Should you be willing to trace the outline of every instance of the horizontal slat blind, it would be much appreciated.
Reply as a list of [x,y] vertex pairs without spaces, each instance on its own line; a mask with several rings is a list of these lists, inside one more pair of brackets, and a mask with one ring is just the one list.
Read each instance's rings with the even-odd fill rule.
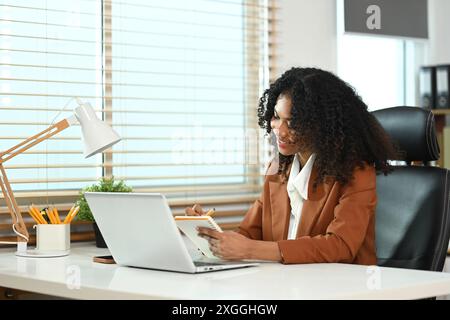
[[[100,111],[102,106],[102,66],[101,1],[81,1],[29,0],[21,1],[1,0],[0,6],[0,150],[5,150],[24,139],[45,129],[54,122],[70,115],[75,105],[71,98],[77,96],[85,96],[87,100]],[[63,131],[54,138],[44,142],[4,164],[14,191],[29,190],[57,190],[78,189],[89,183],[93,183],[102,173],[102,155],[87,160],[79,153],[82,149],[79,125]],[[68,106],[56,120],[55,117],[64,106]],[[89,15],[79,14],[88,11]],[[80,177],[88,178],[81,181]]]
[[[267,0],[172,0],[168,1],[146,0],[75,0],[69,1],[47,0],[0,1],[0,151],[5,150],[72,113],[75,103],[72,97],[79,97],[93,105],[99,116],[112,125],[122,137],[121,143],[90,159],[83,159],[79,125],[72,127],[5,163],[5,167],[20,205],[55,203],[62,211],[75,201],[81,188],[94,183],[99,177],[113,175],[142,192],[162,192],[167,195],[176,214],[180,213],[181,207],[197,202],[219,207],[229,227],[245,212],[261,191],[263,164],[268,160],[268,147],[257,125],[256,111],[259,95],[270,79],[269,66],[274,58],[273,28],[276,23],[273,4]],[[90,226],[82,223],[73,227],[81,240],[91,238]],[[8,224],[4,203],[0,200],[0,235],[8,230],[1,223]],[[230,200],[234,204],[220,204],[221,198]]]
[[[111,1],[110,23],[111,33],[111,63],[112,77],[110,87],[111,97],[111,119],[122,136],[157,136],[165,139],[145,142],[128,140],[113,147],[113,151],[120,151],[110,154],[112,175],[125,177],[135,185],[141,187],[196,185],[255,185],[259,176],[259,158],[249,159],[250,154],[258,155],[257,144],[258,136],[256,116],[256,108],[259,91],[263,83],[263,57],[267,53],[261,41],[264,34],[267,8],[261,1],[170,1],[163,3],[159,1]],[[160,153],[130,153],[126,150],[160,150]],[[141,175],[150,174],[156,177],[163,175],[164,179],[136,179]],[[141,86],[158,83],[159,87],[149,87],[143,90]],[[170,22],[160,18],[170,11]],[[132,73],[138,64],[142,74]],[[138,31],[156,30],[143,36]],[[123,59],[131,54],[139,60]],[[134,164],[124,166],[120,163]],[[180,23],[171,23],[175,19]],[[255,141],[253,146],[248,142]]]

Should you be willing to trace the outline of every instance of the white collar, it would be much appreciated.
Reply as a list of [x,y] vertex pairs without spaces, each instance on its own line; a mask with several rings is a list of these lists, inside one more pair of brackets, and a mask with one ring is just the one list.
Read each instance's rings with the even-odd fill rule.
[[313,152],[309,158],[304,167],[300,170],[300,162],[296,153],[292,164],[287,186],[287,189],[289,193],[295,192],[296,189],[300,195],[304,200],[308,200],[308,188],[310,177],[316,156]]

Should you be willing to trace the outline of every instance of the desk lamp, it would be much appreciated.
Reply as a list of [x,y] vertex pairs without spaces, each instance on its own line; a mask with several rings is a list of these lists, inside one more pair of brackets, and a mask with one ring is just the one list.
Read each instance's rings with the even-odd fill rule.
[[[84,146],[84,157],[88,158],[105,150],[121,140],[119,136],[109,125],[98,119],[92,107],[89,103],[84,103],[79,99],[77,99],[78,105],[75,109],[73,115],[52,125],[48,128],[3,152],[0,152],[0,186],[9,211],[13,220],[12,228],[17,237],[17,250],[16,255],[23,256],[27,256],[27,243],[29,240],[29,235],[5,171],[3,164],[4,163],[34,146],[75,124],[78,122],[81,126]],[[34,255],[30,251],[30,257]]]

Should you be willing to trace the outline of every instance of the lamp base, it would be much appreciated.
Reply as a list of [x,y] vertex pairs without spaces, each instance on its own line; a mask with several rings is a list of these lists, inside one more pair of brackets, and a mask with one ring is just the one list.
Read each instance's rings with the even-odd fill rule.
[[33,250],[17,251],[16,251],[15,255],[20,257],[39,258],[47,258],[62,257],[66,256],[70,254],[70,250],[60,251],[61,250],[55,251],[40,251],[36,249],[31,249]]

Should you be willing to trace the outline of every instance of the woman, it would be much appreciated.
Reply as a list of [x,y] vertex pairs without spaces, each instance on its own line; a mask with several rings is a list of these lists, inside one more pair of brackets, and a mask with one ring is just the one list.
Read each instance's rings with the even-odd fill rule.
[[[286,72],[266,90],[260,100],[258,111],[259,125],[269,133],[273,131],[276,137],[279,151],[279,161],[272,161],[268,172],[275,170],[275,174],[266,176],[262,194],[246,214],[237,232],[228,231],[221,233],[208,229],[200,229],[198,233],[208,239],[212,252],[222,259],[256,259],[276,261],[284,263],[309,263],[338,262],[370,265],[376,263],[375,232],[376,172],[389,173],[388,159],[392,159],[395,151],[387,135],[373,116],[368,112],[367,107],[351,87],[330,72],[312,68],[292,68]],[[188,215],[205,214],[199,205],[185,209]]]

